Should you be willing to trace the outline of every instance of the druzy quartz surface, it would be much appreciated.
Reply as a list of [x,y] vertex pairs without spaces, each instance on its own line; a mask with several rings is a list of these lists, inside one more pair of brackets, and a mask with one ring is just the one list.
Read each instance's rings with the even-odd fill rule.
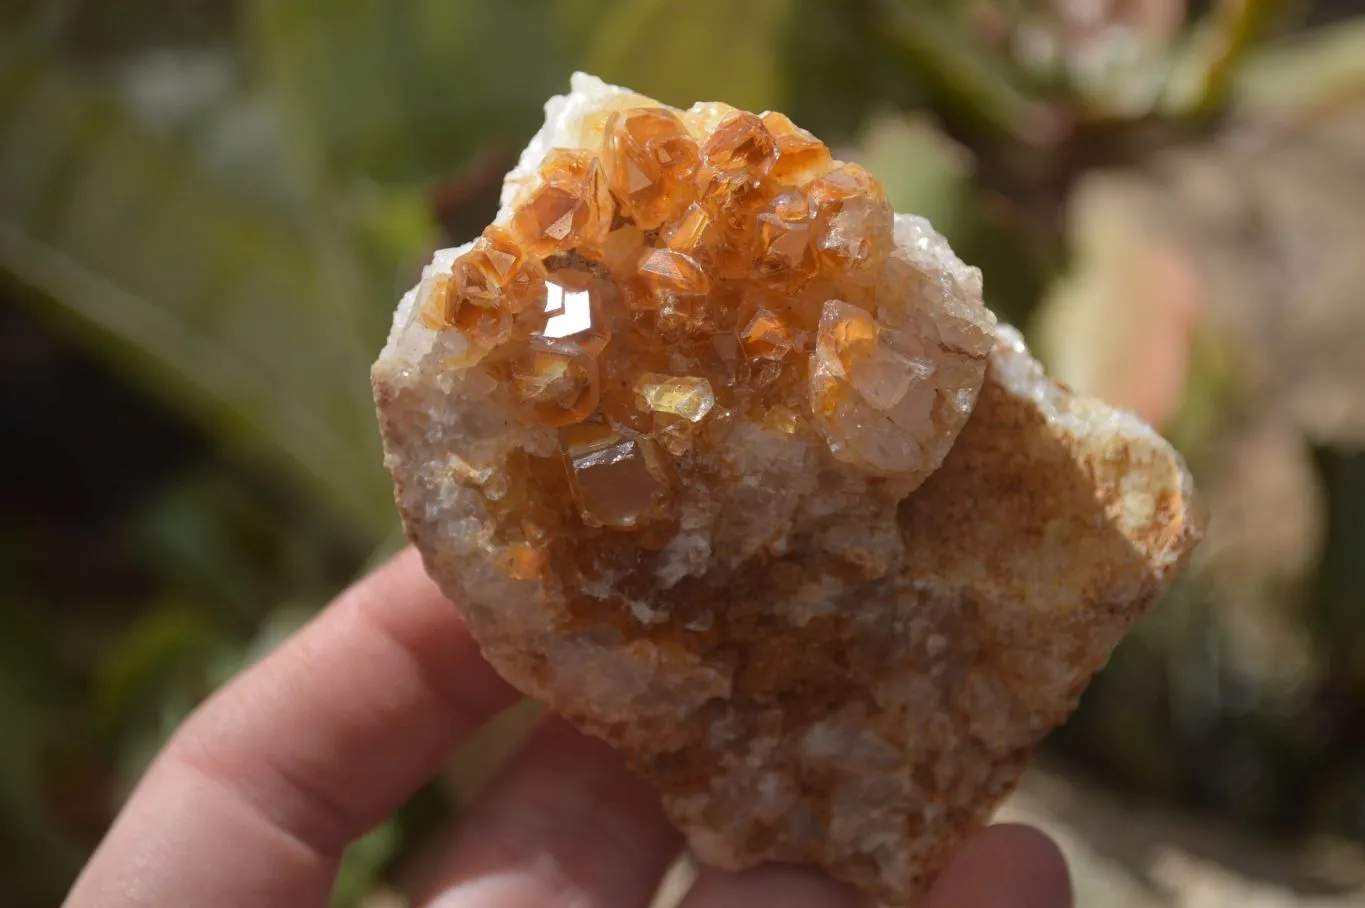
[[495,666],[514,684],[620,748],[634,769],[660,787],[666,808],[703,861],[736,868],[767,860],[812,862],[891,904],[908,904],[1014,783],[1040,737],[1063,717],[1130,622],[1156,601],[1200,532],[1192,486],[1178,454],[1134,418],[1059,390],[983,304],[981,279],[922,218],[892,213],[877,180],[778,113],[754,114],[711,102],[680,111],[579,73],[506,180],[499,216],[472,244],[439,253],[401,305],[373,376],[387,459],[408,533]]

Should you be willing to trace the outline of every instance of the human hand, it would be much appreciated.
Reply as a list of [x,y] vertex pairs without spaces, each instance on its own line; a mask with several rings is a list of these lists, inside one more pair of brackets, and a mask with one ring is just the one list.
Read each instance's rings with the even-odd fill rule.
[[[132,908],[136,906],[295,908],[326,905],[343,848],[398,808],[439,767],[459,743],[519,696],[488,667],[454,609],[426,576],[411,548],[348,590],[297,634],[216,694],[190,717],[153,763],[67,897],[65,908]],[[644,908],[682,843],[663,817],[655,795],[628,773],[608,747],[551,716],[537,729],[472,808],[424,901],[423,908]],[[1028,826],[995,826],[984,831],[964,848],[925,903],[926,908],[1064,908],[1071,903],[1067,870],[1055,844]],[[790,868],[762,868],[738,874],[704,869],[684,902],[685,908],[831,908],[861,904],[850,892],[812,873]]]

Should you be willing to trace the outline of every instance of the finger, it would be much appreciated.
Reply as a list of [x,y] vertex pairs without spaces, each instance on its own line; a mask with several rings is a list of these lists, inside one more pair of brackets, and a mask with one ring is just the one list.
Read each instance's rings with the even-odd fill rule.
[[[1027,826],[1003,824],[987,828],[967,844],[927,896],[923,908],[1068,908],[1071,904],[1070,880],[1064,860],[1053,841],[1037,830]],[[769,866],[736,874],[705,867],[680,908],[740,908],[744,906],[778,905],[796,908],[861,908],[869,903],[847,888],[804,868]]]
[[725,871],[714,868],[702,868],[693,886],[678,908],[756,908],[760,906],[780,906],[784,908],[868,908],[868,903],[851,889],[807,868],[783,865],[768,865],[740,872]]
[[986,828],[968,843],[940,877],[926,901],[925,908],[956,908],[967,904],[976,908],[1068,908],[1072,903],[1072,890],[1066,862],[1056,844],[1042,832],[1029,826],[1014,824],[1002,824]]
[[536,730],[470,810],[427,902],[428,908],[645,908],[666,869],[681,848],[680,837],[665,820],[655,793],[626,769],[619,757],[601,742],[575,731],[562,719],[550,717]]
[[483,660],[455,610],[426,576],[416,554],[409,549],[351,588],[304,629],[205,703],[185,724],[149,770],[67,899],[72,908],[182,904],[270,906],[324,904],[341,849],[401,804],[437,768],[453,746],[516,697]]

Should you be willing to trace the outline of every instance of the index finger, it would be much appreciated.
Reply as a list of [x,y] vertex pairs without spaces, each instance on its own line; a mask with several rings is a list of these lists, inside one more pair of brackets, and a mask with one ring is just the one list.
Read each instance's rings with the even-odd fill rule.
[[348,590],[301,631],[213,696],[188,720],[149,769],[69,895],[69,908],[185,904],[274,906],[324,904],[343,847],[391,813],[434,772],[457,744],[518,696],[484,661],[458,613],[427,577],[415,551],[408,549]]

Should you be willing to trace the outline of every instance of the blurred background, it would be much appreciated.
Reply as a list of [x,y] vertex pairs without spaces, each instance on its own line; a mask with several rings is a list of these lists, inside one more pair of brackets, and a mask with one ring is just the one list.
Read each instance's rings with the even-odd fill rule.
[[[1095,0],[0,0],[0,432],[6,466],[0,482],[0,905],[54,905],[164,737],[203,696],[288,633],[355,575],[402,544],[379,449],[367,378],[396,300],[434,248],[469,239],[493,216],[501,177],[575,67],[684,106],[700,98],[784,111],[884,180],[897,209],[926,214],[985,275],[989,304],[1023,328],[1055,374],[1155,422],[1190,458],[1214,513],[1211,532],[1177,590],[1126,640],[1006,811],[1052,829],[1073,857],[1082,906],[1365,906],[1365,81],[1365,2]],[[521,709],[468,748],[399,815],[348,852],[336,905],[394,908],[528,717]]]

